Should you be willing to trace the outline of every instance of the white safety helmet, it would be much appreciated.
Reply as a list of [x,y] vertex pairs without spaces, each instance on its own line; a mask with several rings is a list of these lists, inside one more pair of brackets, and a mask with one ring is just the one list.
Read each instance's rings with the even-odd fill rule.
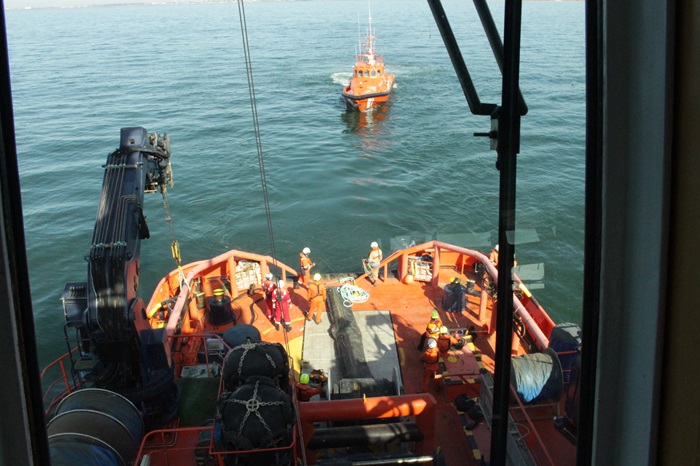
[[378,248],[378,243],[376,242],[372,242],[371,245],[372,248]]
[[286,283],[282,280],[279,280],[278,285],[280,288],[284,288],[285,284]]
[[428,348],[433,348],[437,347],[437,343],[435,339],[431,338],[428,341]]
[[320,281],[321,279],[321,275],[320,273],[316,273],[315,275],[314,273],[313,280],[316,281]]
[[273,278],[273,274],[271,273],[267,273],[269,274],[266,274],[265,278],[268,280],[272,280]]
[[304,247],[302,252],[305,254],[310,254],[311,251],[310,250],[308,247]]

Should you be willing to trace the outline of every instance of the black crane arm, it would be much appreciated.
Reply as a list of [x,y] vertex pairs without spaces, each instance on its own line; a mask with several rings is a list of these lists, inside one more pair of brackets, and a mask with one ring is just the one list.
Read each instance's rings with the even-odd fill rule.
[[149,133],[143,127],[122,128],[120,147],[109,154],[106,163],[102,191],[90,252],[88,258],[87,306],[85,324],[96,352],[102,361],[118,359],[124,355],[121,344],[137,337],[130,308],[138,293],[140,265],[140,241],[149,237],[149,232],[142,206],[145,193],[153,192],[172,182],[172,173],[170,165],[170,143],[167,135],[159,136],[155,133]]
[[[172,185],[172,173],[170,165],[170,143],[167,136],[147,132],[143,127],[121,128],[120,146],[107,156],[101,196],[90,251],[86,259],[88,263],[87,282],[67,283],[62,296],[67,344],[70,350],[73,375],[89,386],[111,390],[123,395],[139,408],[149,429],[156,428],[171,420],[177,412],[179,390],[164,349],[164,329],[152,329],[148,323],[144,302],[139,298],[140,242],[150,236],[143,210],[144,194],[160,189],[164,195],[167,183]],[[75,341],[69,334],[71,329],[75,331]],[[80,351],[72,353],[77,342]]]

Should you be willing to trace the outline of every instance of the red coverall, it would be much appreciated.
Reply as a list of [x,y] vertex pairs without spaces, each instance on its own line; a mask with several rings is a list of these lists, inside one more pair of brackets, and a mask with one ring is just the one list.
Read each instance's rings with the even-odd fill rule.
[[291,324],[291,322],[289,310],[291,302],[291,298],[289,292],[285,289],[277,288],[275,293],[273,295],[273,304],[275,324],[280,324],[282,317],[286,326]]
[[274,316],[273,298],[276,288],[276,283],[272,280],[265,280],[262,285],[263,290],[265,295],[266,311],[266,316],[271,322]]
[[322,393],[323,389],[321,386],[314,388],[307,384],[303,384],[300,382],[296,383],[297,396],[299,401],[308,401],[315,395]]
[[423,392],[427,392],[430,390],[430,386],[432,383],[436,391],[440,389],[435,382],[435,376],[436,372],[439,368],[438,363],[439,355],[439,351],[437,347],[433,348],[429,348],[419,357],[424,363],[423,383],[422,388]]

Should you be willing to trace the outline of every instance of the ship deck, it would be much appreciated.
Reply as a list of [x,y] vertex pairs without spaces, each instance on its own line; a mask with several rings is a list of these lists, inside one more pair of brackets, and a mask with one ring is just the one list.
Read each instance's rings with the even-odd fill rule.
[[[482,371],[493,371],[495,335],[487,333],[490,322],[483,322],[479,316],[480,289],[476,283],[472,294],[468,295],[467,309],[459,314],[442,310],[443,287],[454,277],[478,282],[477,277],[461,274],[451,268],[441,272],[437,287],[428,281],[406,284],[390,274],[374,286],[363,276],[353,283],[369,295],[366,301],[352,303],[351,308],[363,341],[353,341],[353,346],[360,346],[373,378],[399,379],[402,395],[422,394],[423,365],[419,358],[422,353],[417,347],[433,310],[437,310],[444,325],[452,331],[465,331],[471,327],[473,338],[460,350],[451,350],[440,361],[441,370],[437,374],[438,390],[430,390],[437,403],[434,423],[436,444],[445,465],[484,464],[490,457],[490,428],[486,419],[474,421],[464,412],[458,410],[453,401],[462,394],[477,400],[483,389]],[[260,331],[263,339],[284,344],[291,358],[295,379],[302,373],[321,368],[329,377],[328,394],[332,392],[340,376],[339,359],[333,350],[335,344],[329,333],[333,310],[329,308],[320,324],[306,320],[305,313],[309,308],[304,287],[295,290],[290,283],[292,330],[277,329],[266,320],[262,292],[242,297],[237,302],[240,308],[252,310],[252,321]],[[561,411],[561,402],[554,401],[525,409],[528,419],[515,412],[516,426],[532,451],[542,451],[535,464],[573,464],[575,450],[553,425],[552,418]],[[538,433],[552,438],[541,439],[543,444],[558,444],[558,448],[548,451],[530,445],[538,441],[533,431],[535,425]],[[329,292],[342,284],[337,277],[323,276]],[[324,402],[326,395],[308,402]],[[519,352],[515,344],[513,355]]]
[[[148,456],[151,465],[221,464],[222,454],[215,450],[212,440],[218,397],[224,390],[221,378],[224,341],[215,335],[224,335],[232,322],[214,326],[198,296],[210,296],[213,287],[230,285],[242,274],[254,273],[250,284],[239,282],[231,300],[235,323],[255,326],[264,341],[283,344],[289,358],[292,385],[302,372],[322,369],[328,377],[325,395],[295,407],[301,418],[294,435],[300,464],[320,464],[351,451],[344,447],[310,447],[314,428],[335,426],[332,416],[339,403],[359,401],[377,407],[367,419],[370,425],[382,416],[414,421],[424,439],[393,441],[392,445],[376,444],[363,447],[374,454],[386,452],[385,448],[414,451],[424,464],[455,465],[484,465],[490,460],[490,412],[492,403],[495,333],[490,333],[493,301],[481,287],[483,275],[477,276],[474,260],[487,260],[482,254],[464,262],[465,252],[436,242],[427,249],[422,245],[408,252],[401,251],[386,259],[375,286],[363,275],[324,275],[321,279],[329,291],[328,308],[319,324],[305,318],[309,305],[304,287],[295,288],[290,267],[280,268],[292,301],[290,331],[275,327],[266,317],[265,302],[259,279],[265,272],[265,257],[251,255],[243,256],[264,266],[237,273],[243,253],[237,251],[186,266],[185,273],[197,275],[202,292],[191,291],[193,299],[178,299],[175,305],[162,306],[178,296],[188,296],[189,288],[181,289],[177,270],[163,279],[149,304],[152,328],[183,329],[166,347],[171,348],[177,384],[182,392],[177,417],[165,427],[146,433],[135,463]],[[553,418],[563,412],[565,395],[522,407],[515,394],[512,398],[509,454],[516,464],[542,464],[565,465],[575,463],[575,447],[554,425]],[[436,384],[427,396],[423,391],[423,367],[418,346],[432,312],[437,311],[444,326],[466,337],[462,349],[450,349],[441,359]],[[442,308],[444,289],[455,277],[468,284],[465,311],[449,312]],[[422,278],[420,270],[412,267],[410,255],[425,251],[440,252],[433,265],[439,275],[406,281],[407,276]],[[534,297],[519,297],[528,308],[529,316],[548,336],[553,324]],[[396,393],[372,394],[362,386],[362,380],[388,380]],[[349,282],[355,286],[357,301],[349,302],[339,296],[340,287]],[[355,331],[344,336],[344,346],[338,343],[338,328],[348,326],[350,321]],[[519,338],[513,338],[512,356],[528,352]],[[67,356],[53,365],[66,381]],[[357,418],[345,416],[338,426]],[[212,454],[219,463],[206,463]],[[478,407],[474,412],[467,404],[475,402]],[[321,422],[308,420],[315,415]],[[396,270],[388,267],[398,261]]]

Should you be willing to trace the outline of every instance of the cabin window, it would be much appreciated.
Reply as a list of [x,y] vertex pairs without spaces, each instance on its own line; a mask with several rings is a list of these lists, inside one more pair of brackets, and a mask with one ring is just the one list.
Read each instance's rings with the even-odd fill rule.
[[373,69],[371,71],[371,77],[376,77],[376,71],[377,70]]

